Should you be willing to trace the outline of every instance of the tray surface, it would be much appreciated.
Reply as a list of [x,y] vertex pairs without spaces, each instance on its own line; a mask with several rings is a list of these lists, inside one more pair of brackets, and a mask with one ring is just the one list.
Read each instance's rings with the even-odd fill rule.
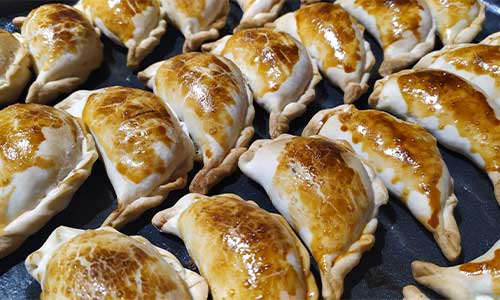
[[[444,266],[450,265],[440,252],[432,237],[397,199],[391,197],[388,205],[381,207],[375,245],[372,250],[364,254],[360,263],[346,278],[343,299],[402,299],[402,287],[408,284],[416,284],[411,275],[410,263],[415,260],[429,261]],[[28,300],[39,299],[40,286],[27,272],[24,266],[25,257],[39,248],[54,229],[61,225],[79,228],[96,228],[116,206],[114,191],[108,179],[102,162],[98,161],[94,166],[92,174],[77,192],[69,206],[23,244],[14,254],[0,260],[0,300]],[[457,263],[473,259],[486,251],[500,238],[500,210],[494,197],[492,185],[486,175],[463,157],[440,147],[441,152],[455,183],[455,193],[459,201],[455,214],[462,237],[462,254]],[[120,85],[146,89],[134,73],[126,67],[126,49],[119,47],[103,36],[105,60],[101,66],[80,89],[95,89],[113,85]],[[155,212],[171,206],[188,191],[184,190],[172,192],[162,205],[149,211],[136,221],[127,225],[121,231],[127,234],[138,234],[144,236],[154,244],[170,251],[179,258],[186,267],[197,270],[181,240],[172,236],[161,233],[149,223]],[[261,187],[237,171],[212,189],[209,194],[234,193],[248,200],[253,200],[266,210],[276,212],[269,199]],[[324,79],[316,88],[317,93],[316,100],[308,108],[306,113],[291,123],[290,133],[299,134],[312,116],[319,110],[342,104],[342,93]],[[169,24],[167,31],[160,44],[141,64],[139,71],[155,62],[166,59],[180,53],[184,39],[178,30]],[[13,32],[18,29],[10,22],[14,16],[25,15],[32,9],[42,4],[57,1],[0,0],[0,27]],[[479,41],[489,34],[500,30],[500,0],[484,0],[487,11],[483,30],[474,41]],[[255,104],[256,112],[254,123],[256,131],[254,139],[269,138],[267,131],[268,114]],[[241,17],[241,11],[231,2],[231,14],[221,36],[230,33]],[[365,34],[377,58],[377,66],[373,69],[370,84],[381,77],[376,74],[382,57],[381,49],[369,34]],[[287,0],[282,13],[299,8],[299,0]],[[367,97],[371,90],[355,105],[359,108],[367,108]],[[439,297],[431,291],[420,286],[422,290],[434,299]],[[319,286],[318,268],[313,264],[313,271]],[[199,168],[199,165],[190,174],[190,179]],[[76,1],[58,1],[72,4]],[[436,49],[441,48],[441,44],[437,44]]]

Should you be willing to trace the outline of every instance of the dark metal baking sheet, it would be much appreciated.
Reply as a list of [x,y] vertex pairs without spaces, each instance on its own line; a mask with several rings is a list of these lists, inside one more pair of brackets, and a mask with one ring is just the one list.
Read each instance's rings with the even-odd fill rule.
[[[401,289],[408,284],[416,284],[411,276],[410,263],[416,259],[429,261],[442,265],[449,265],[432,238],[399,201],[391,196],[390,203],[381,209],[375,247],[363,256],[361,263],[346,277],[344,299],[402,299]],[[115,207],[114,193],[102,163],[98,161],[94,166],[92,174],[75,195],[69,207],[54,218],[12,255],[0,260],[0,300],[26,300],[39,299],[40,285],[25,271],[24,262],[26,256],[40,247],[49,235],[57,226],[64,225],[79,228],[96,228]],[[455,183],[455,190],[459,203],[455,213],[462,236],[462,254],[458,262],[471,260],[489,249],[500,237],[500,211],[493,194],[493,188],[486,175],[461,156],[440,148]],[[81,88],[92,89],[115,85],[145,88],[132,71],[126,67],[126,50],[103,37],[105,57],[104,63]],[[155,212],[173,205],[187,190],[170,193],[163,205],[148,212],[139,219],[121,230],[128,234],[140,234],[158,246],[167,249],[177,256],[187,268],[196,269],[180,239],[158,232],[149,222]],[[262,188],[240,173],[236,173],[211,189],[210,194],[235,193],[246,199],[255,200],[262,207],[270,211],[275,210]],[[317,86],[317,100],[308,107],[307,113],[291,123],[291,132],[299,135],[306,123],[318,110],[342,104],[342,93],[325,80]],[[173,26],[169,27],[159,46],[140,64],[142,69],[155,62],[165,59],[181,52],[183,37]],[[13,16],[25,15],[33,8],[49,1],[0,0],[0,27],[12,31],[17,30],[10,22]],[[500,0],[486,0],[487,14],[483,30],[475,40],[480,40],[489,34],[500,30]],[[254,123],[256,130],[255,138],[267,138],[268,115],[256,105],[256,117]],[[372,73],[371,85],[379,77],[376,72],[382,56],[380,47],[375,43],[372,36],[366,35],[377,58],[377,65]],[[241,11],[232,3],[231,13],[223,34],[229,33],[241,16]],[[297,0],[287,0],[284,12],[297,9],[299,5]],[[367,109],[367,94],[356,106]],[[318,269],[314,264],[313,269],[319,284]],[[439,298],[428,290],[422,289],[432,297]],[[197,170],[191,171],[191,179]],[[71,4],[75,1],[63,1]]]

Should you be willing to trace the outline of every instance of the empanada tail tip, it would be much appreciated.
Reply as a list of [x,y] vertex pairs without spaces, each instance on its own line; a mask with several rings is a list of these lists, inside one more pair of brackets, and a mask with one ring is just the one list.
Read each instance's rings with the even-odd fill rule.
[[381,92],[382,92],[384,83],[380,80],[379,80],[375,83],[373,91],[368,98],[368,103],[370,107],[376,108],[378,104]]
[[454,44],[469,43],[475,38],[482,29],[485,18],[485,4],[479,1],[479,12],[477,16],[469,26],[461,31],[450,41],[443,41],[444,45]]
[[411,285],[408,285],[403,288],[403,296],[404,296],[403,300],[429,300],[429,298],[425,295],[415,286]]
[[354,102],[360,98],[367,90],[369,86],[366,84],[362,83],[350,82],[347,86],[345,90],[343,100],[345,104],[350,104]]
[[272,111],[269,118],[269,132],[271,139],[275,139],[283,133],[287,132],[289,129],[289,121],[290,121],[288,117],[280,113],[281,112]]
[[435,280],[435,276],[440,273],[443,268],[431,263],[416,260],[418,261],[412,261],[411,266],[413,276],[417,282],[424,284],[427,284],[433,280]]
[[146,38],[142,40],[138,43],[134,43],[129,49],[127,55],[127,66],[133,70],[137,69],[142,61],[149,55],[160,42],[161,37],[165,34],[167,25],[165,20],[160,20],[156,28],[153,29]]
[[24,23],[26,19],[26,17],[24,16],[18,16],[20,17],[15,17],[12,21],[13,24],[19,28],[21,28]]
[[0,236],[0,259],[1,259],[12,253],[18,248],[20,247],[22,243],[26,240],[27,236],[23,236],[18,234],[16,235],[1,233]]
[[455,261],[459,256],[461,252],[461,236],[453,214],[453,211],[456,206],[458,202],[456,196],[452,193],[447,200],[443,209],[443,221],[434,233],[434,237],[439,247],[443,253],[446,258],[450,261]]
[[203,31],[192,34],[189,34],[185,36],[185,41],[183,45],[183,53],[191,52],[199,50],[202,44],[206,41],[214,40],[218,38],[219,36],[219,32],[216,28],[211,28],[211,29],[207,31]]

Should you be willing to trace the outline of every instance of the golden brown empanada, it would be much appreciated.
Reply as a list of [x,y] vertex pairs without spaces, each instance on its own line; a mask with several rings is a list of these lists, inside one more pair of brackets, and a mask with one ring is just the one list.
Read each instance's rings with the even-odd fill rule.
[[37,77],[30,87],[27,97],[25,102],[42,103],[48,103],[61,94],[72,92],[88,78],[89,74],[100,66],[103,58],[103,47],[98,34],[87,18],[77,10],[70,6],[56,3],[43,5],[31,11],[28,16],[15,18],[13,22],[21,28],[22,37],[26,43],[34,63],[34,67]]
[[139,78],[169,105],[179,118],[185,124],[190,135],[198,149],[198,160],[203,160],[203,169],[198,172],[191,183],[190,188],[191,192],[207,193],[210,188],[236,169],[239,156],[244,152],[254,132],[252,124],[254,116],[254,108],[252,102],[252,95],[240,71],[236,65],[224,57],[208,53],[188,53],[175,56],[167,60],[152,65],[139,74]]
[[182,188],[187,184],[187,173],[192,169],[194,158],[194,148],[188,136],[183,131],[177,118],[163,102],[160,98],[149,92],[137,89],[116,86],[93,91],[81,91],[75,92],[56,106],[82,119],[94,137],[109,178],[116,193],[118,205],[116,210],[104,221],[104,225],[119,227],[133,220],[145,211],[162,203],[170,191]]
[[111,300],[134,299],[163,300],[205,300],[208,296],[208,287],[204,279],[196,273],[184,268],[174,255],[167,251],[154,246],[147,240],[141,236],[127,236],[109,227],[100,228],[95,230],[83,230],[60,226],[52,232],[42,247],[27,257],[25,263],[27,271],[41,284],[42,292],[40,296],[41,300],[64,299],[102,299]]
[[500,46],[500,32],[496,32],[488,36],[482,41],[481,40],[481,44],[495,45]]
[[276,31],[270,28],[260,28],[256,29],[247,29],[225,37],[213,43],[204,45],[203,50],[209,50],[213,53],[222,55],[231,60],[239,67],[252,90],[255,101],[270,113],[269,124],[269,133],[272,138],[279,136],[282,132],[287,132],[289,122],[304,113],[309,103],[314,100],[315,94],[314,88],[321,78],[315,65],[311,60],[306,50],[302,44],[286,33]]
[[253,202],[244,200],[233,194],[225,194],[209,197],[198,194],[188,194],[180,199],[173,207],[158,213],[153,219],[153,224],[165,232],[174,234],[182,238],[190,254],[201,273],[208,282],[213,300],[231,299],[235,300],[262,299],[312,300],[318,298],[318,293],[314,278],[310,270],[309,254],[287,223],[281,216],[269,213],[259,207]]
[[36,104],[16,104],[7,107],[0,111],[0,127],[3,131],[0,135],[0,217],[0,259],[18,248],[27,237],[36,232],[55,215],[66,208],[75,192],[90,174],[93,165],[97,158],[97,152],[92,138],[76,119],[63,111],[47,106]]
[[243,15],[238,26],[234,30],[235,32],[244,29],[249,28],[260,27],[267,23],[275,20],[283,6],[286,0],[235,0],[243,11]]

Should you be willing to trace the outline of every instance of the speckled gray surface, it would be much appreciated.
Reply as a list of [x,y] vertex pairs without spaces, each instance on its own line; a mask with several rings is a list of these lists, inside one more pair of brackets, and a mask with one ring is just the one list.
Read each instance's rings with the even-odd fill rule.
[[[375,247],[363,256],[361,263],[346,277],[344,299],[402,299],[401,289],[406,285],[415,283],[411,276],[410,263],[415,259],[431,261],[441,265],[448,265],[432,238],[396,199],[391,198],[389,204],[381,209]],[[24,269],[24,260],[27,255],[40,247],[51,232],[60,225],[82,228],[96,228],[115,207],[114,193],[101,162],[97,162],[90,177],[76,194],[68,208],[53,219],[13,254],[0,260],[0,300],[39,300],[40,286]],[[443,156],[455,181],[455,192],[459,200],[455,215],[462,235],[462,255],[458,262],[470,260],[488,250],[500,236],[500,210],[495,201],[492,187],[486,175],[462,157],[441,148]],[[121,85],[145,88],[125,65],[126,51],[103,38],[105,46],[105,62],[81,88],[91,89],[114,85]],[[174,237],[163,234],[150,225],[150,219],[155,212],[173,205],[187,190],[172,192],[162,206],[148,212],[135,222],[121,230],[128,234],[141,234],[155,244],[172,252],[189,268],[196,269],[181,241]],[[210,194],[229,192],[238,194],[244,198],[255,200],[265,209],[275,211],[264,191],[256,184],[238,172],[211,190]],[[307,113],[293,122],[291,128],[293,133],[299,134],[306,123],[318,110],[341,104],[342,96],[340,91],[324,81],[317,86],[317,99],[308,109]],[[154,62],[179,54],[184,39],[171,25],[155,51],[142,62],[140,70]],[[43,3],[52,1],[0,0],[0,28],[16,29],[10,22],[13,16],[25,14],[31,9]],[[478,41],[490,33],[500,30],[500,0],[486,0],[487,16],[483,31],[477,36]],[[257,108],[254,124],[256,128],[255,138],[266,138],[268,117],[262,109]],[[232,12],[224,33],[229,32],[242,14],[232,3]],[[367,36],[380,64],[381,51],[372,38]],[[298,0],[289,1],[283,11],[295,10],[298,6]],[[356,105],[361,108],[367,108],[366,96]],[[379,78],[374,71],[371,84]],[[423,288],[431,297],[436,295]],[[316,266],[313,271],[318,274]]]

